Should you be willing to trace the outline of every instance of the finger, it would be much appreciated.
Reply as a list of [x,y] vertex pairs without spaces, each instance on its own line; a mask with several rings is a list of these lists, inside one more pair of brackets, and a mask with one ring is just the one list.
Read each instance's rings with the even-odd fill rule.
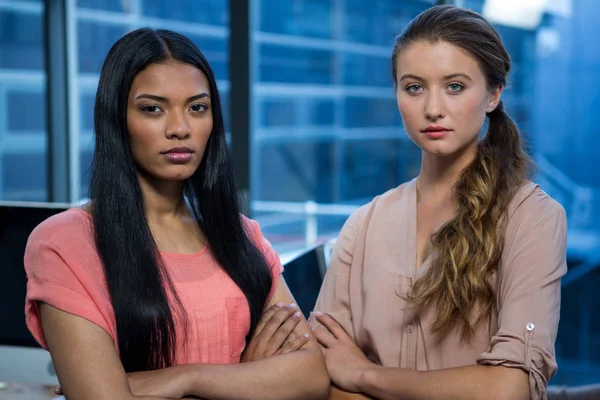
[[260,334],[261,338],[265,343],[269,342],[275,333],[280,327],[284,323],[295,313],[298,307],[295,303],[291,304],[281,308],[272,315],[269,320],[267,320]]
[[269,349],[271,353],[277,352],[281,346],[285,343],[287,339],[294,331],[294,330],[302,318],[302,315],[300,311],[296,311],[280,326],[269,341]]
[[313,332],[316,338],[320,345],[326,348],[328,348],[334,345],[337,341],[337,339],[327,331],[324,327],[320,326],[313,330]]
[[57,395],[61,395],[63,394],[62,390],[63,389],[59,386],[54,389],[54,393]]
[[275,313],[283,307],[283,302],[278,302],[270,307],[263,313],[255,330],[254,336],[255,336],[260,333],[266,324],[272,317]]
[[338,339],[343,340],[350,339],[349,335],[345,331],[339,323],[330,316],[326,314],[319,312],[314,312],[317,319],[332,335]]
[[299,335],[293,339],[286,342],[275,354],[285,354],[293,352],[302,348],[310,339],[310,335],[308,333],[304,333],[301,335]]

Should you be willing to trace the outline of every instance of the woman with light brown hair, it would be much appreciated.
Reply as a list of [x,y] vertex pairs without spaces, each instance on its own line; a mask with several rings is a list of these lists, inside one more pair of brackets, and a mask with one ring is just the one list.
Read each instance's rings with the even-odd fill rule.
[[528,179],[532,164],[523,149],[518,129],[503,107],[501,97],[510,68],[510,59],[495,29],[476,12],[451,6],[435,6],[417,16],[397,38],[391,59],[398,104],[406,133],[422,151],[422,162],[418,177],[378,197],[352,215],[342,229],[310,323],[322,347],[333,385],[332,398],[429,399],[545,399],[547,383],[557,370],[554,347],[559,319],[561,278],[566,272],[566,221],[564,209]]

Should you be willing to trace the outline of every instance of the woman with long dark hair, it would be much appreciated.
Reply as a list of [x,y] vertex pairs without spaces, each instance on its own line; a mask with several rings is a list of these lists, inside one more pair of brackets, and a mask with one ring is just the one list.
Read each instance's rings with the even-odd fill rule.
[[241,215],[232,169],[227,150],[220,101],[213,72],[198,48],[187,37],[165,30],[138,29],[124,36],[111,49],[102,68],[96,99],[94,121],[96,140],[91,187],[91,201],[82,208],[74,208],[46,220],[31,234],[25,256],[28,284],[26,315],[29,328],[40,344],[50,350],[65,397],[77,399],[180,398],[188,395],[211,399],[302,399],[326,397],[329,383],[322,355],[281,276],[281,262],[254,222]]
[[392,55],[392,68],[398,104],[407,135],[422,151],[422,163],[418,177],[374,199],[349,218],[340,235],[311,321],[324,352],[328,370],[336,387],[333,398],[365,398],[361,393],[384,399],[545,399],[547,385],[557,368],[554,353],[560,306],[560,281],[566,270],[566,222],[564,209],[528,179],[532,164],[522,148],[519,130],[504,109],[501,97],[510,68],[510,59],[497,32],[482,16],[469,10],[452,6],[435,6],[418,15],[397,38]]

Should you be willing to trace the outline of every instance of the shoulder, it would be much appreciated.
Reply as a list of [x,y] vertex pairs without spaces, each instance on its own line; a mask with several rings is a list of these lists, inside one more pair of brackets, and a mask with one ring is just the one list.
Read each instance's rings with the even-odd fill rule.
[[508,207],[508,222],[509,226],[536,226],[551,222],[560,223],[563,219],[566,224],[566,213],[564,207],[541,189],[539,185],[527,180],[519,189],[514,196]]
[[371,222],[374,216],[386,218],[391,214],[396,214],[395,210],[404,210],[408,205],[415,189],[415,180],[411,180],[400,185],[374,198],[368,203],[358,208],[349,218],[346,225],[354,227],[355,229]]
[[376,197],[366,204],[360,207],[352,213],[345,223],[338,237],[338,246],[344,248],[349,252],[354,248],[356,241],[362,241],[366,240],[368,230],[377,236],[384,236],[396,230],[404,221],[407,208],[414,197],[414,185],[415,181],[411,180]]
[[92,229],[92,220],[90,215],[81,209],[73,208],[57,214],[45,220],[32,231],[28,239],[25,251],[25,264],[27,270],[33,268],[37,265],[42,267],[49,262],[56,264],[60,260],[64,263],[70,263],[80,265],[87,265],[91,269],[92,260],[98,259]]
[[567,234],[567,223],[566,212],[562,205],[552,198],[537,185],[531,182],[526,182],[518,191],[509,205],[508,216],[505,227],[505,235],[504,250],[508,258],[512,255],[519,255],[524,248],[528,254],[549,256],[555,253],[563,257],[566,252]]
[[242,214],[241,216],[242,225],[247,234],[249,238],[258,244],[262,247],[262,242],[264,239],[259,223],[255,220],[248,217]]
[[256,220],[251,219],[243,215],[241,215],[242,223],[248,237],[258,248],[263,254],[266,258],[268,263],[272,265],[279,263],[279,257],[273,248],[270,242],[264,237],[259,224]]
[[33,244],[40,242],[52,243],[58,245],[76,242],[81,242],[82,239],[89,239],[92,235],[92,227],[91,216],[81,209],[71,208],[48,218],[36,227],[29,236],[28,247]]

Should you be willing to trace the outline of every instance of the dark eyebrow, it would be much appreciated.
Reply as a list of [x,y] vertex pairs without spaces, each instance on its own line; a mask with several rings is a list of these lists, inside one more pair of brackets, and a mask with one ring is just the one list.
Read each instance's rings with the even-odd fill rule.
[[210,98],[209,94],[205,92],[198,94],[190,97],[190,98],[187,99],[187,103],[188,103],[204,98]]
[[465,73],[456,73],[448,75],[447,75],[443,77],[445,81],[446,80],[450,80],[459,77],[461,77],[469,80],[472,81],[472,79]]
[[[459,77],[461,77],[469,80],[472,81],[472,80],[467,74],[463,73],[455,73],[453,74],[447,75],[443,77],[444,80],[448,80],[453,79]],[[423,82],[425,80],[424,79],[418,76],[411,74],[405,74],[404,76],[403,74],[399,81],[405,80],[407,79],[411,79]]]
[[159,96],[150,94],[142,94],[138,96],[137,95],[136,100],[141,99],[148,99],[157,101],[165,103],[168,103],[168,100],[164,97]]
[[[148,99],[164,103],[169,103],[169,100],[167,98],[160,96],[149,94],[144,93],[136,97],[136,100],[146,98],[144,99]],[[186,103],[188,103],[204,98],[208,98],[210,97],[208,93],[204,92],[199,94],[192,96],[187,99]]]
[[407,79],[411,79],[420,81],[424,81],[424,79],[418,76],[411,74],[405,74],[404,76],[403,74],[399,80],[400,81],[402,81]]

